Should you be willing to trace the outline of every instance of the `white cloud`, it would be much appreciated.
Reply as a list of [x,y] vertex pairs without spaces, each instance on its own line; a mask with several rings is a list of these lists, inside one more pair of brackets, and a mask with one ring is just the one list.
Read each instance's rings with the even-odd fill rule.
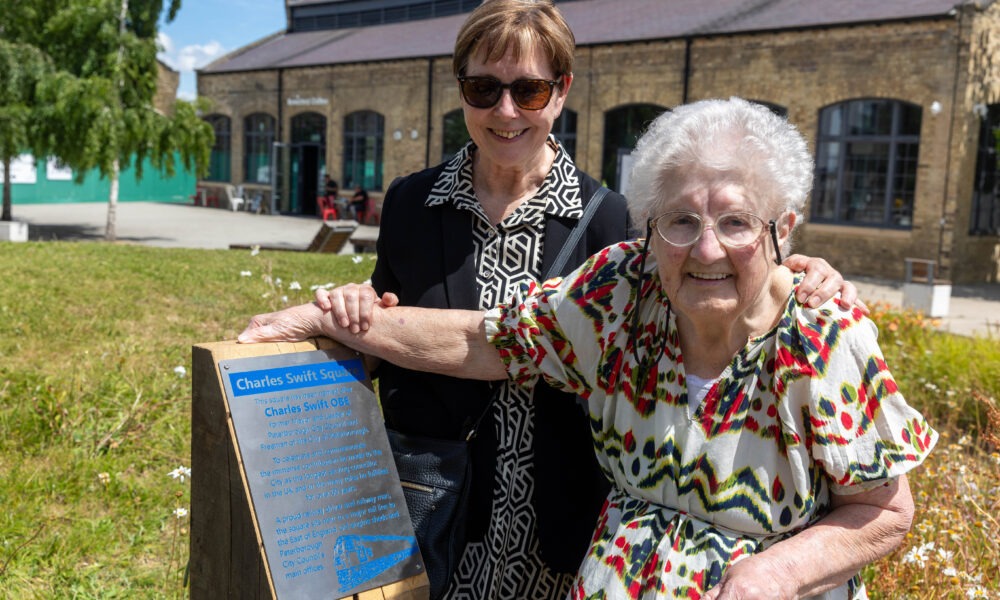
[[226,52],[221,43],[213,40],[205,44],[196,44],[185,46],[177,53],[178,63],[178,67],[181,71],[198,69],[208,64]]
[[159,53],[162,59],[163,55],[172,53],[174,49],[174,45],[172,40],[169,35],[161,31],[157,35],[157,41],[160,51]]
[[220,42],[213,40],[205,44],[190,44],[177,49],[169,35],[159,31],[157,39],[160,49],[157,57],[166,64],[180,73],[181,79],[181,84],[178,90],[178,97],[187,100],[191,100],[195,98],[194,87],[194,70],[203,67],[228,52]]

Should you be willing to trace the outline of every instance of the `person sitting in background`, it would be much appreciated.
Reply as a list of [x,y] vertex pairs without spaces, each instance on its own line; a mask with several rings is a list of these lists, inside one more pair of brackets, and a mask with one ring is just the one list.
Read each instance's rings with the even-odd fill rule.
[[350,202],[354,216],[354,217],[359,224],[364,224],[365,222],[369,197],[367,191],[359,184],[355,186],[355,190]]
[[612,486],[568,597],[617,599],[724,598],[866,598],[859,569],[895,549],[911,525],[913,505],[905,474],[924,460],[938,436],[902,397],[877,344],[875,327],[858,308],[845,312],[833,300],[813,309],[794,296],[801,278],[780,265],[812,183],[812,162],[801,134],[765,108],[736,98],[683,105],[655,120],[637,145],[628,198],[631,216],[647,230],[645,239],[608,246],[566,277],[524,286],[511,302],[488,311],[430,310],[398,305],[392,293],[378,297],[365,285],[318,293],[318,302],[252,318],[240,342],[303,339],[322,334],[403,367],[483,380],[508,380],[529,388],[541,379],[586,398],[597,457]]
[[328,207],[331,207],[339,211],[340,207],[338,203],[339,187],[338,183],[328,173],[324,177],[324,193]]

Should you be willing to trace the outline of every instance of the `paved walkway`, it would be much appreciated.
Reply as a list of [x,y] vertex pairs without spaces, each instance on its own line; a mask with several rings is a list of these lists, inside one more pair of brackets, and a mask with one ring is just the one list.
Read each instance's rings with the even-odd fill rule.
[[[230,244],[259,245],[293,248],[306,248],[317,232],[322,222],[317,218],[274,215],[259,215],[191,205],[142,202],[130,202],[118,204],[117,229],[119,242],[165,247],[211,248],[228,248]],[[108,205],[101,203],[40,204],[16,205],[12,208],[14,219],[29,222],[29,239],[34,240],[103,240]],[[953,286],[948,315],[939,321],[939,329],[959,334],[989,336],[1000,341],[1000,284]],[[902,306],[902,282],[865,277],[852,277],[863,299],[870,302],[883,301],[896,306]],[[378,227],[360,226],[354,236],[370,239],[377,237]],[[353,253],[353,247],[348,243],[341,253]]]
[[[306,249],[323,223],[318,217],[267,215],[190,205],[148,202],[126,202],[117,205],[116,231],[119,243],[132,243],[162,247],[226,249],[232,244],[269,246],[292,249]],[[98,241],[104,239],[107,216],[107,203],[74,203],[13,205],[13,219],[29,222],[29,240]],[[353,236],[366,239],[377,238],[378,227],[360,225]],[[353,253],[353,246],[346,244],[342,253]]]

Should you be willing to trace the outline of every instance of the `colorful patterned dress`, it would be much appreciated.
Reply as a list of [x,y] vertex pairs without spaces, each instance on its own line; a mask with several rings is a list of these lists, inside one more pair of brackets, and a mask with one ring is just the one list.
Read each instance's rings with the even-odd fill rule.
[[[733,359],[700,403],[689,400],[676,325],[659,282],[654,255],[649,255],[639,309],[640,331],[636,339],[629,331],[641,254],[640,244],[632,241],[607,248],[560,282],[526,287],[524,297],[487,313],[487,336],[500,350],[512,380],[529,386],[538,376],[588,399],[595,448],[601,465],[614,483],[570,595],[571,599],[654,599],[697,598],[717,583],[727,565],[783,540],[825,515],[833,493],[850,494],[874,488],[918,465],[934,446],[937,435],[899,393],[876,342],[876,327],[857,310],[844,313],[832,301],[815,310],[801,306],[791,296],[776,328],[750,341]],[[866,598],[859,575],[820,598]]]

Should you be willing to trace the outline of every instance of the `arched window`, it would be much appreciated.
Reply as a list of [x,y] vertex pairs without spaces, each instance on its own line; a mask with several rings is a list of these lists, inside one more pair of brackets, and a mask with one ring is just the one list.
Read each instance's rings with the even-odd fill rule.
[[227,115],[208,115],[203,119],[213,127],[214,140],[210,156],[209,170],[205,180],[227,182],[231,181],[231,128],[231,120]]
[[625,106],[609,111],[605,114],[604,139],[601,176],[606,186],[617,191],[624,191],[630,165],[630,155],[638,139],[652,121],[667,109],[652,103]]
[[972,208],[969,230],[970,235],[1000,235],[1000,167],[997,150],[1000,139],[1000,104],[992,104],[983,108],[985,113],[982,117],[974,184]]
[[246,117],[244,139],[245,152],[244,156],[245,172],[244,177],[246,182],[268,184],[271,180],[271,148],[275,138],[275,119],[271,115],[263,113],[255,113]]
[[359,111],[347,115],[344,121],[343,182],[344,186],[353,187],[360,184],[367,190],[382,190],[383,176],[384,117],[375,111]]
[[564,107],[561,114],[553,125],[552,132],[571,159],[575,159],[576,153],[577,129],[577,113]]
[[445,114],[443,118],[442,137],[442,162],[450,158],[467,143],[470,138],[464,121],[464,117],[462,109],[456,109]]
[[843,102],[820,109],[817,143],[817,163],[812,205],[812,221],[820,222],[900,228],[910,228],[912,224],[922,113],[920,106],[901,101],[888,99],[864,99]]

